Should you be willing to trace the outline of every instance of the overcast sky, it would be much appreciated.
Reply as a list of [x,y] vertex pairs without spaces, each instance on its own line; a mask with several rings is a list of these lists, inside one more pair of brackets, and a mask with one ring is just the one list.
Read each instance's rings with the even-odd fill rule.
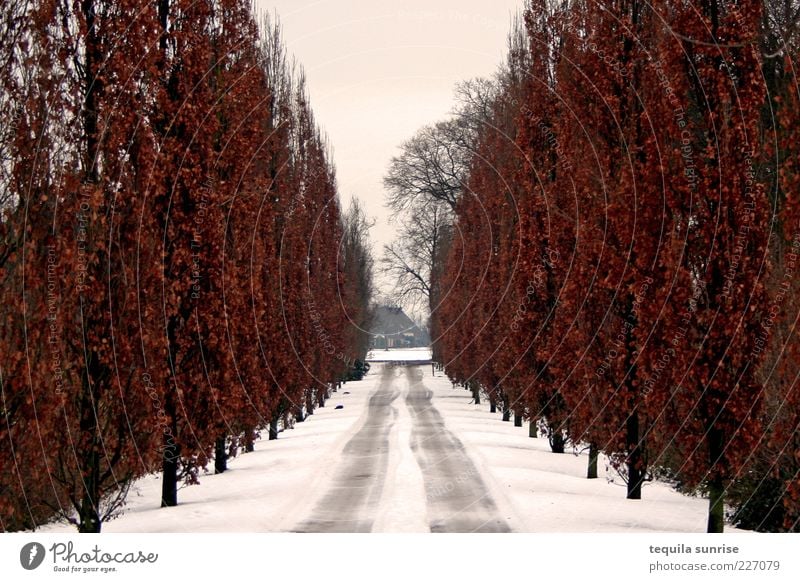
[[344,207],[354,195],[363,201],[369,215],[378,220],[371,233],[376,255],[395,236],[384,203],[383,176],[399,145],[414,134],[419,127],[445,117],[452,107],[454,83],[474,77],[491,75],[504,57],[511,15],[523,6],[523,0],[256,0],[259,9],[277,13],[282,23],[288,48],[305,68],[313,108],[318,122],[327,134],[334,149],[339,188]]

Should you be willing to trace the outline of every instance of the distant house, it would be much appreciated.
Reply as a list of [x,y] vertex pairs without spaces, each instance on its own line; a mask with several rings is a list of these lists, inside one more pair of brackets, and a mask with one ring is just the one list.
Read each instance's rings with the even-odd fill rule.
[[401,307],[387,306],[379,306],[376,310],[373,325],[371,329],[371,347],[375,349],[392,348],[424,347],[429,345],[430,339],[426,331],[419,328],[404,312]]

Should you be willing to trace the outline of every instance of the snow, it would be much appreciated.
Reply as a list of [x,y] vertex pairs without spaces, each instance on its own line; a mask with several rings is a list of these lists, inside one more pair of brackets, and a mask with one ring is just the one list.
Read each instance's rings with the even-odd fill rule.
[[369,362],[429,362],[431,359],[431,349],[427,347],[421,348],[403,348],[375,349],[370,351],[365,359]]
[[[609,483],[601,458],[599,480],[585,480],[586,455],[550,454],[547,440],[528,438],[528,427],[518,428],[488,412],[488,404],[473,405],[468,391],[452,385],[440,371],[432,379],[430,366],[420,366],[426,386],[434,392],[433,402],[445,420],[446,427],[464,444],[501,515],[514,532],[704,532],[707,500],[686,497],[659,483],[646,485],[642,501],[626,501],[623,483]],[[384,364],[375,364],[363,381],[347,383],[303,423],[281,433],[277,441],[257,441],[255,451],[230,460],[227,473],[202,475],[198,486],[183,488],[179,493],[179,507],[159,509],[160,479],[151,475],[136,483],[123,516],[104,525],[104,532],[267,532],[290,531],[309,517],[318,500],[325,495],[346,443],[362,426],[368,397],[378,387]],[[410,445],[413,419],[405,401],[410,385],[404,366],[392,366],[393,381],[401,393],[393,401],[387,476],[371,531],[392,532],[429,532],[423,476]],[[41,529],[48,532],[75,531],[70,525],[53,524]],[[395,350],[420,354],[420,350]]]
[[373,526],[373,532],[399,532],[410,533],[429,532],[429,527],[426,517],[426,494],[422,475],[411,447],[412,419],[408,408],[404,403],[410,386],[402,374],[395,370],[396,381],[402,380],[399,397],[393,402],[393,408],[397,411],[394,421],[393,429],[390,434],[389,465],[385,482],[382,502]]
[[598,479],[590,480],[585,478],[588,460],[587,454],[551,453],[547,438],[529,438],[528,422],[521,428],[501,420],[501,413],[490,414],[488,401],[475,406],[469,392],[460,387],[453,388],[449,380],[440,371],[435,378],[426,377],[426,384],[435,391],[434,404],[442,412],[447,428],[459,437],[469,452],[500,510],[504,511],[511,529],[517,532],[561,532],[584,533],[607,532],[705,532],[708,500],[681,495],[664,483],[649,483],[644,486],[641,500],[626,500],[624,483],[601,455],[598,465]]
[[[287,531],[302,520],[304,513],[326,490],[326,479],[335,469],[340,451],[358,427],[358,422],[370,392],[376,387],[379,376],[372,371],[364,380],[346,384],[328,400],[324,408],[318,409],[304,422],[295,424],[293,429],[282,431],[276,441],[261,440],[256,443],[254,451],[229,460],[229,470],[220,475],[207,474],[200,477],[200,485],[182,488],[178,495],[179,506],[172,508],[159,508],[161,482],[158,476],[148,476],[139,481],[132,492],[124,515],[103,525],[103,532],[178,532],[266,532]],[[72,526],[58,524],[45,527],[42,531],[57,532],[75,531]],[[336,404],[342,404],[345,408],[336,410]]]

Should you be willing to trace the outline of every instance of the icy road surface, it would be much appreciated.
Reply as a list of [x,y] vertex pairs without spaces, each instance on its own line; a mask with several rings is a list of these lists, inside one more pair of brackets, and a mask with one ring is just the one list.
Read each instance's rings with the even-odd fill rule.
[[[311,532],[371,532],[379,515],[388,478],[397,478],[397,471],[389,471],[390,448],[394,445],[389,435],[405,406],[410,420],[410,443],[395,442],[394,446],[408,445],[421,472],[425,495],[425,515],[416,516],[425,522],[431,532],[509,532],[509,528],[499,515],[495,504],[461,442],[445,426],[442,416],[432,403],[433,392],[425,386],[423,370],[419,366],[386,367],[382,368],[380,384],[369,398],[363,424],[343,448],[340,464],[325,495],[316,505],[311,515],[294,531]],[[396,456],[402,456],[403,452],[397,451]]]

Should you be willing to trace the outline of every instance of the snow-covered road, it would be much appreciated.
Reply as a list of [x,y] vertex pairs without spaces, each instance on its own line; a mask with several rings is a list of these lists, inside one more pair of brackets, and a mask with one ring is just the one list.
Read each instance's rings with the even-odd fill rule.
[[391,369],[386,367],[382,375],[378,388],[370,395],[365,411],[366,417],[358,430],[349,440],[342,451],[340,463],[324,497],[316,503],[312,516],[301,524],[296,531],[309,532],[367,532],[371,531],[385,484],[388,466],[388,456],[390,445],[389,434],[397,414],[392,405],[399,395]]
[[[432,402],[433,392],[425,386],[423,370],[418,366],[384,366],[378,388],[370,395],[361,426],[343,448],[339,465],[324,495],[316,504],[311,514],[295,531],[310,532],[371,532],[384,508],[403,501],[391,498],[393,494],[409,494],[406,488],[386,487],[390,471],[390,456],[397,459],[409,456],[407,451],[390,450],[394,447],[408,447],[416,460],[424,487],[425,503],[415,507],[422,514],[408,517],[434,532],[506,532],[510,530],[501,518],[475,466],[459,440],[445,426],[443,418]],[[410,434],[410,439],[389,439],[393,428]],[[383,516],[381,529],[390,525],[390,520]],[[397,467],[392,468],[391,478],[398,479]]]
[[412,447],[423,475],[425,485],[428,517],[431,532],[509,532],[509,528],[500,517],[495,503],[491,497],[476,467],[461,442],[445,425],[444,420],[432,401],[433,392],[425,386],[423,373],[421,367],[409,367],[404,370],[410,385],[406,400],[414,422],[412,432]]

